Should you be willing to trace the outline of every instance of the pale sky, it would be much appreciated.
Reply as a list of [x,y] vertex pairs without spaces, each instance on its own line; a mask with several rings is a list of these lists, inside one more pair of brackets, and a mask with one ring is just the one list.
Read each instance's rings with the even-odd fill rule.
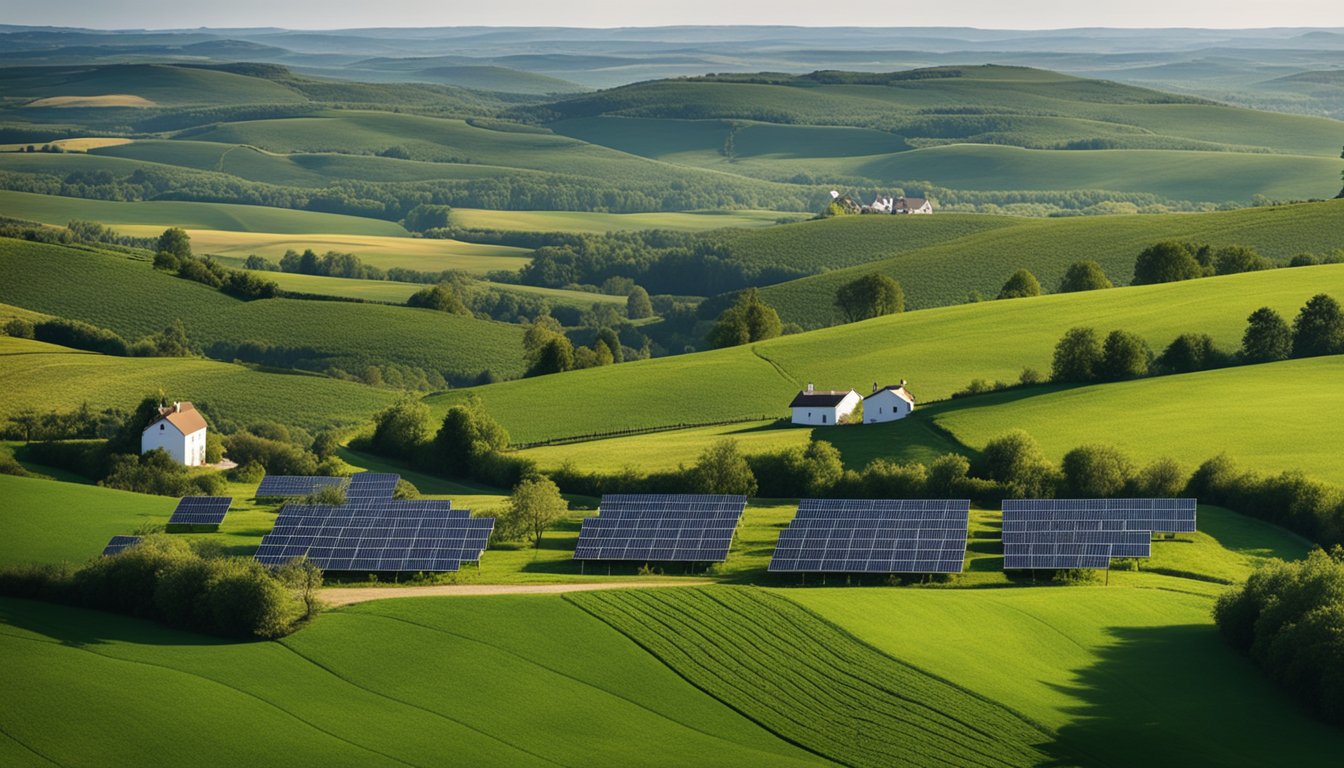
[[91,27],[104,29],[273,26],[300,29],[330,29],[356,27],[495,26],[556,26],[589,27],[752,24],[765,25],[910,27],[915,26],[959,26],[1006,29],[1050,29],[1080,27],[1201,27],[1205,28],[1344,27],[1344,0],[1129,0],[1120,4],[1082,0],[934,0],[930,2],[866,0],[628,0],[512,0],[501,2],[449,0],[384,0],[377,2],[278,0],[46,0],[42,2],[8,3],[0,23]]

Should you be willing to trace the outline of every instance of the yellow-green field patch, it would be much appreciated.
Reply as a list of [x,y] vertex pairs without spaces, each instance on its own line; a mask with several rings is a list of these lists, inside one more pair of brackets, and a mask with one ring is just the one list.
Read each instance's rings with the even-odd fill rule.
[[798,215],[771,211],[732,210],[617,214],[597,212],[546,211],[507,211],[455,208],[452,213],[452,222],[460,227],[517,231],[560,231],[590,233],[659,229],[683,231],[700,231],[732,227],[761,227],[773,225],[782,217],[795,219]]
[[104,94],[100,95],[76,96],[75,95],[46,97],[30,102],[24,106],[37,108],[46,107],[124,107],[145,108],[157,106],[155,102],[140,96],[132,94]]

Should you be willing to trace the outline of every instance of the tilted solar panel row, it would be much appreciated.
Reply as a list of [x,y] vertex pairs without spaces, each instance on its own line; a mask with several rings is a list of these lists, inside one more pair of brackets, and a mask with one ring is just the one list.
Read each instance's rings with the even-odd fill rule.
[[118,554],[122,552],[126,549],[140,542],[141,537],[137,536],[132,536],[118,535],[112,537],[102,552],[102,556],[109,556]]
[[221,524],[232,502],[232,497],[191,496],[182,498],[168,521],[168,525],[217,525]]
[[645,495],[614,494],[602,496],[598,516],[584,519],[574,554],[576,560],[615,560],[717,562],[726,559],[746,501],[745,496],[723,495],[676,494]]
[[1010,519],[1024,520],[1064,519],[1125,520],[1128,530],[1147,530],[1151,532],[1178,533],[1196,532],[1197,512],[1197,500],[1189,498],[1175,499],[1151,499],[1068,499],[1004,500],[1002,507],[1005,523]]
[[349,480],[345,493],[347,501],[355,501],[367,499],[374,500],[391,500],[401,476],[393,473],[360,472],[353,475]]
[[800,502],[798,514],[781,533],[769,566],[771,572],[898,573],[955,573],[963,570],[968,533],[970,501],[966,500],[907,500],[807,499]]
[[255,496],[261,498],[299,497],[312,495],[325,488],[343,486],[347,479],[338,477],[267,475],[262,479]]

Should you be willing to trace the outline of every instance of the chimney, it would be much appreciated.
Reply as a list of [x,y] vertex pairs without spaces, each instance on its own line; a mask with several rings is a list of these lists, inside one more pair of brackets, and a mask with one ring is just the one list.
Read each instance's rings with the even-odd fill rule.
[[873,382],[872,389],[872,393],[875,394],[877,393],[879,387],[877,383],[878,382]]
[[907,384],[907,380],[901,378],[900,382],[900,386],[903,390],[905,388]]
[[806,392],[810,394],[814,392],[814,386],[812,382],[809,382],[806,387]]
[[176,414],[181,412],[181,405],[180,401],[174,401],[173,406],[173,410]]

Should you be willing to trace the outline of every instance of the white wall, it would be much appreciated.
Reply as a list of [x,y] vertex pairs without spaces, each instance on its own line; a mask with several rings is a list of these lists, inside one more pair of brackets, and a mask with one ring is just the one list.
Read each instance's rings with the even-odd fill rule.
[[883,390],[878,393],[870,396],[864,400],[864,423],[874,423],[894,421],[904,418],[912,412],[913,406],[906,400],[890,390]]
[[835,407],[796,407],[792,409],[792,424],[817,426],[824,425],[828,426],[838,424],[841,418],[851,414],[863,399],[855,392],[851,392]]
[[198,466],[205,463],[205,457],[207,429],[203,428],[185,437],[177,428],[165,420],[161,420],[148,428],[142,433],[141,450],[142,454],[158,448],[164,449],[175,462],[189,466]]

